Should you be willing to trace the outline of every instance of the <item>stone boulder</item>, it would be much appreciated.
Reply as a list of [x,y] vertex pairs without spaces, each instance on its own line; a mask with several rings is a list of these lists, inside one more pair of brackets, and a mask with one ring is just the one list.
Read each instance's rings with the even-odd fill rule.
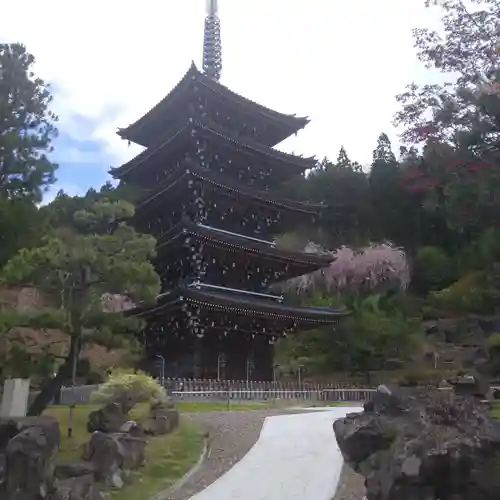
[[101,408],[93,411],[89,413],[87,425],[87,429],[89,433],[97,431],[108,433],[113,433],[120,432],[120,429],[127,420],[127,416],[120,404],[116,403],[109,403]]
[[155,436],[160,435],[165,435],[171,433],[179,424],[179,412],[174,407],[172,403],[169,401],[164,403],[160,403],[152,406],[149,417],[141,424],[146,434]]
[[458,376],[448,379],[449,384],[453,387],[454,392],[459,395],[467,396],[468,395],[481,399],[488,399],[490,392],[489,384],[485,378],[477,375],[466,375],[464,376]]
[[126,433],[134,437],[143,437],[145,433],[143,426],[139,423],[135,421],[131,420],[126,422],[121,426],[120,431],[122,433]]
[[345,461],[358,473],[365,477],[366,500],[493,500],[499,498],[500,484],[500,423],[489,418],[486,408],[477,398],[431,389],[392,389],[382,386],[373,394],[373,400],[365,404],[363,412],[351,414],[334,422],[333,426],[336,438]]
[[97,431],[92,434],[90,441],[85,448],[83,459],[92,463],[95,471],[96,478],[115,488],[121,488],[123,484],[122,472],[139,468],[144,462],[144,455],[146,444],[146,440],[132,436],[126,433],[113,433],[111,434]]
[[[38,418],[26,418],[5,420],[0,422],[0,436],[2,436],[4,448],[0,453],[3,457],[3,471],[0,475],[4,477],[0,480],[3,484],[0,491],[0,499],[17,500],[37,500],[41,498],[47,498],[54,488],[54,459],[58,450],[60,439],[59,427],[56,420],[48,417],[40,417]],[[9,435],[13,436],[5,443]]]
[[55,491],[52,495],[51,500],[100,500],[103,498],[95,482],[94,475],[95,469],[92,463],[88,462],[73,462],[65,464],[58,465],[55,470],[56,481],[55,486]]

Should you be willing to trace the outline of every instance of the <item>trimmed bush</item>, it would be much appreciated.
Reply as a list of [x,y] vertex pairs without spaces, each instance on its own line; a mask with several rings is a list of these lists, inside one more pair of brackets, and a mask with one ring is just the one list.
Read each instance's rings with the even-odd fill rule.
[[128,412],[138,403],[148,403],[152,405],[165,402],[169,399],[164,388],[152,377],[141,371],[134,372],[129,370],[115,369],[108,377],[106,382],[100,386],[98,390],[93,393],[91,397],[92,402],[105,404],[113,402],[118,403]]

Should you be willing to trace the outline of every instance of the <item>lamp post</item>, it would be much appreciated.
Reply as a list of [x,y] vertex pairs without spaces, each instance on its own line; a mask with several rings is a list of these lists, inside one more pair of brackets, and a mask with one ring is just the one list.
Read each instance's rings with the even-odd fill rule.
[[277,364],[276,364],[274,365],[273,366],[273,385],[276,385],[276,373],[277,369],[281,366]]
[[298,370],[298,378],[299,390],[302,384],[302,370],[304,367],[304,365],[299,365]]
[[163,356],[161,355],[156,355],[156,358],[160,359],[161,363],[160,368],[160,382],[162,387],[164,387],[165,377],[165,360]]

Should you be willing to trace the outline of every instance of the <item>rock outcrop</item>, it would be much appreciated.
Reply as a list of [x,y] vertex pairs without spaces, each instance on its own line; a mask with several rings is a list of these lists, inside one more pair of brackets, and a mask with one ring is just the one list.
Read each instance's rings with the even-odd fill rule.
[[394,389],[381,386],[370,401],[364,405],[364,411],[336,421],[333,426],[336,438],[345,461],[357,472],[365,477],[366,500],[492,500],[500,498],[500,423],[489,418],[486,407],[477,398],[431,389]]
[[28,417],[24,418],[0,420],[0,500],[96,500],[100,498],[100,494],[94,482],[93,472],[88,473],[88,467],[85,474],[78,473],[76,468],[66,467],[66,473],[62,475],[58,474],[55,464],[55,458],[59,448],[60,436],[59,426],[55,419],[47,417]]
[[7,420],[0,422],[0,434],[3,438],[4,449],[0,452],[4,455],[5,466],[4,475],[4,487],[0,497],[11,500],[27,500],[45,498],[54,490],[54,460],[58,451],[60,436],[58,424],[53,418],[28,418],[27,419]]

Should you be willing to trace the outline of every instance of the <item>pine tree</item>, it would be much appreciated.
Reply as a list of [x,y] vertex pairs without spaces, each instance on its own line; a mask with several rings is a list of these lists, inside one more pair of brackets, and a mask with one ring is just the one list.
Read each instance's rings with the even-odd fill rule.
[[55,358],[52,353],[26,352],[29,346],[25,346],[15,337],[14,326],[37,325],[41,328],[58,328],[67,334],[69,339],[69,348],[58,367],[56,375],[48,381],[29,409],[30,416],[40,414],[62,385],[71,377],[84,344],[98,343],[111,347],[118,347],[125,337],[120,335],[135,331],[141,326],[136,320],[124,317],[119,313],[106,312],[102,298],[108,294],[119,294],[131,301],[154,300],[159,290],[159,279],[150,260],[154,256],[155,240],[151,236],[139,234],[124,221],[133,215],[133,206],[124,201],[112,202],[104,198],[82,209],[74,209],[71,225],[61,226],[52,234],[48,236],[42,246],[22,250],[5,265],[0,276],[5,284],[32,286],[42,294],[50,305],[46,310],[29,316],[6,313],[0,314],[0,335],[18,350],[24,348],[26,354],[37,360],[45,353],[49,358]]

